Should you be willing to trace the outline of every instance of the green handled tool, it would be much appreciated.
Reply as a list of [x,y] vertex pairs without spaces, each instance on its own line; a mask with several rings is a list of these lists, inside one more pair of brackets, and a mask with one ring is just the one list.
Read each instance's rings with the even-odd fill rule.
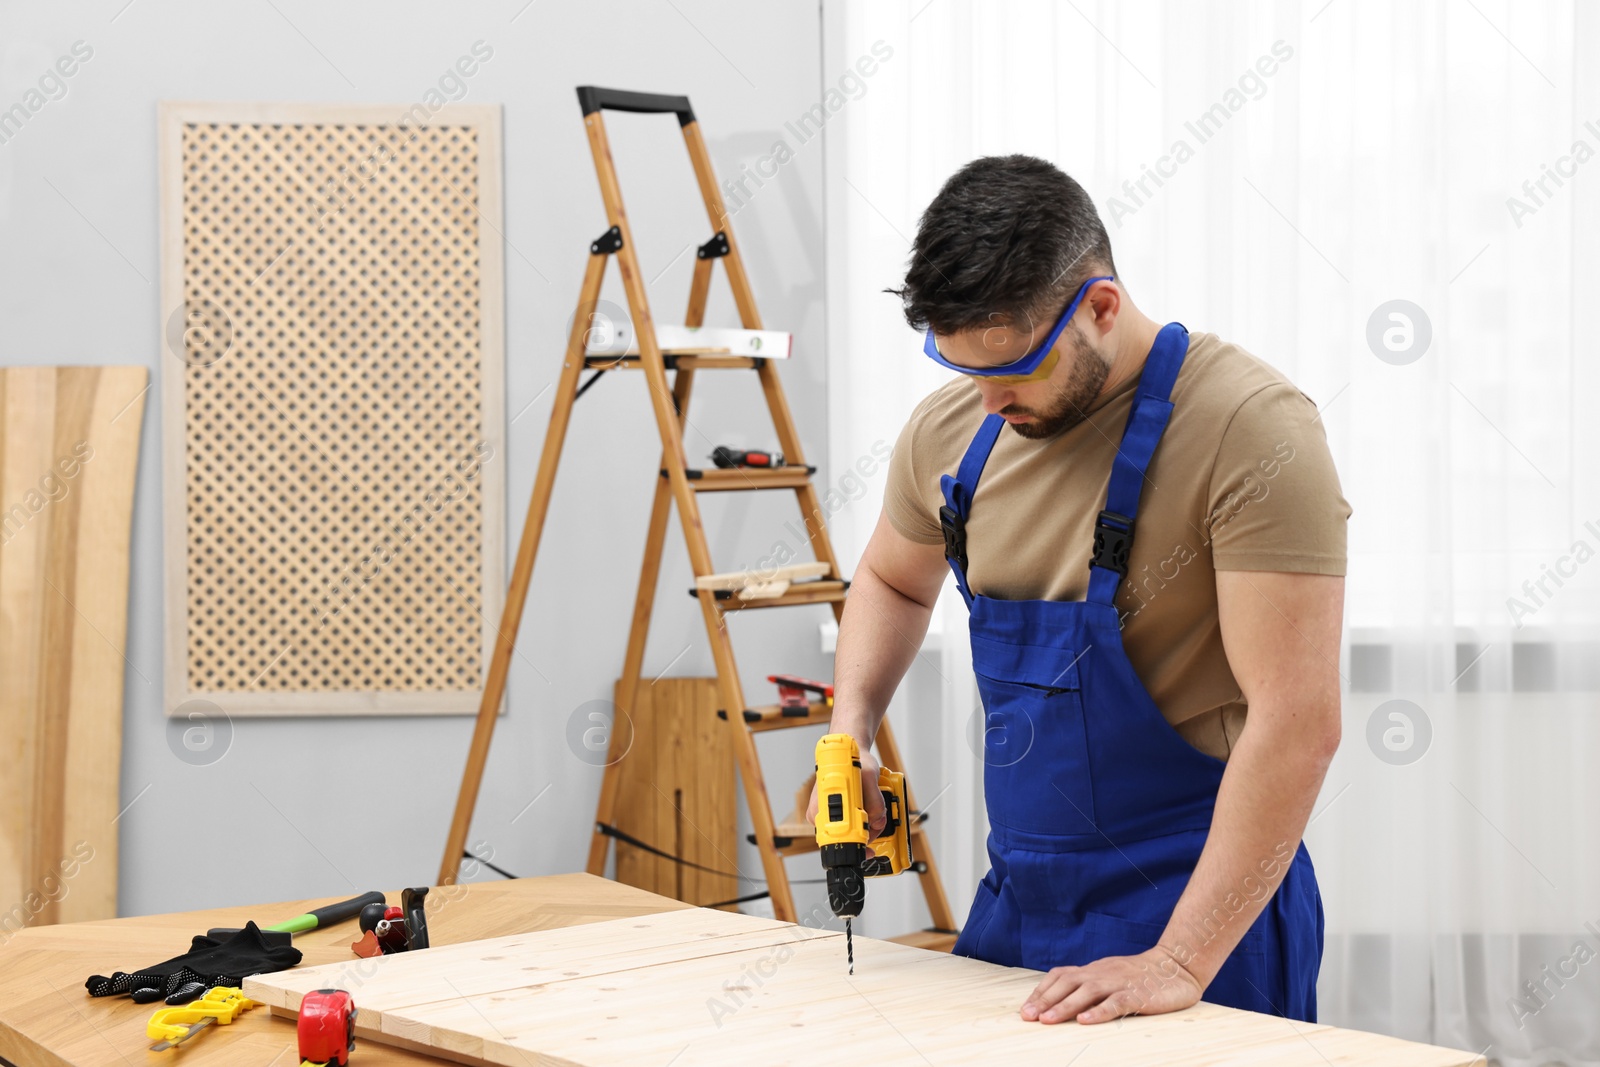
[[[377,891],[372,891],[353,898],[312,910],[276,924],[261,928],[269,943],[288,943],[294,934],[306,932],[355,918],[366,905],[374,903],[381,905],[385,903],[384,893]],[[238,928],[214,928],[207,931],[206,936],[218,940],[225,940],[238,932]]]

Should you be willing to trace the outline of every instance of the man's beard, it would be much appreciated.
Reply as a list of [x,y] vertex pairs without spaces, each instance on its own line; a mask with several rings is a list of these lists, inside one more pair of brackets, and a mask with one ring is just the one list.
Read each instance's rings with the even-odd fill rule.
[[1001,415],[1028,415],[1034,417],[1032,422],[1007,424],[1020,436],[1030,439],[1042,439],[1057,435],[1083,422],[1090,407],[1097,400],[1111,367],[1075,328],[1070,327],[1061,340],[1071,339],[1071,352],[1063,357],[1069,361],[1068,375],[1061,391],[1051,398],[1048,409],[1037,410],[1011,405],[1000,410]]

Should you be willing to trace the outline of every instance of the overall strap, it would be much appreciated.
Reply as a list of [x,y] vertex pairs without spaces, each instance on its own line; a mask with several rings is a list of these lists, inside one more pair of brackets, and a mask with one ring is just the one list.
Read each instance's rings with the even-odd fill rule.
[[1087,600],[1111,605],[1120,582],[1127,573],[1135,520],[1147,469],[1165,430],[1173,407],[1168,398],[1188,350],[1188,332],[1182,324],[1174,322],[1161,327],[1143,368],[1122,439],[1117,450],[1108,485],[1106,503],[1096,523]]
[[988,415],[972,439],[953,477],[947,474],[940,477],[945,504],[940,509],[940,518],[945,544],[945,556],[954,574],[959,591],[970,608],[973,599],[967,584],[966,571],[967,563],[965,522],[970,512],[972,499],[988,457],[1004,425],[1004,420],[998,415]]

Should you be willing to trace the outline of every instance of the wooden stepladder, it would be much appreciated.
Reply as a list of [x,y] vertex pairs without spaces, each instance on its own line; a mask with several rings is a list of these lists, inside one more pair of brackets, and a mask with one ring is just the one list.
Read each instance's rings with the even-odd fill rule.
[[[671,507],[677,505],[716,670],[721,716],[726,718],[776,918],[793,923],[797,918],[784,858],[816,850],[814,831],[808,824],[775,824],[754,739],[762,731],[828,724],[831,709],[818,701],[801,716],[774,706],[751,707],[745,703],[727,624],[728,617],[743,610],[826,604],[841,618],[848,584],[841,576],[778,373],[770,359],[702,348],[662,350],[659,344],[602,117],[604,109],[677,115],[714,235],[698,251],[685,320],[687,327],[701,326],[715,261],[723,260],[743,329],[760,330],[762,323],[702,136],[688,98],[585,86],[577,89],[610,228],[592,243],[540,461],[439,875],[439,884],[453,884],[461,862],[572,409],[582,391],[607,370],[642,369],[661,438],[662,454],[618,697],[620,716],[637,692]],[[712,563],[697,503],[698,493],[786,489],[796,493],[820,574],[792,582],[777,595],[720,579]],[[755,370],[772,419],[786,465],[763,469],[693,469],[687,460],[682,434],[697,370]],[[589,355],[586,347],[607,264],[614,257],[619,267],[637,341],[637,353]],[[954,941],[953,920],[921,821],[912,828],[913,855],[935,929],[902,939],[941,948]],[[620,779],[617,766],[622,730],[613,729],[587,865],[590,874],[604,874]],[[905,767],[889,724],[884,722],[875,741],[883,764]],[[749,586],[770,575],[751,572]],[[580,386],[580,374],[587,369],[596,373]]]

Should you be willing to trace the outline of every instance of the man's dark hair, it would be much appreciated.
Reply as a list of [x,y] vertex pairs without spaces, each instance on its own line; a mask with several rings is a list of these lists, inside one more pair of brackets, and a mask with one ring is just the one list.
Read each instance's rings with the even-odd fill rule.
[[1090,276],[1116,273],[1108,236],[1089,195],[1076,181],[1046,160],[1020,154],[977,158],[950,177],[922,215],[903,287],[891,291],[902,298],[904,315],[911,328],[948,334],[979,326],[1000,324],[1048,329],[1077,288]]

